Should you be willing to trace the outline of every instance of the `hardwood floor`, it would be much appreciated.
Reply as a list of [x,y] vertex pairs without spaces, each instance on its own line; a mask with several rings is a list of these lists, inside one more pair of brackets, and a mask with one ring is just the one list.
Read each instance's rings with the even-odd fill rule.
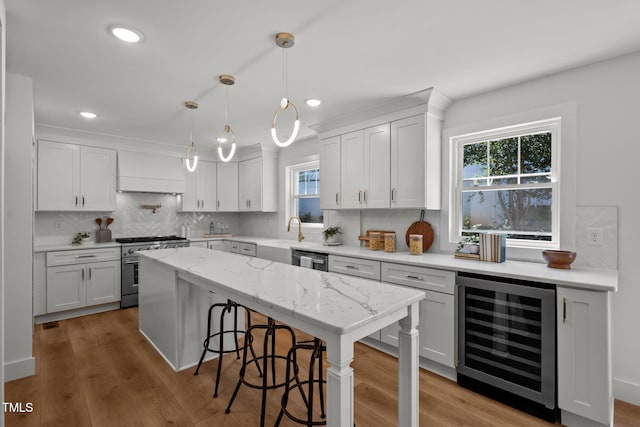
[[[224,412],[236,382],[240,363],[232,356],[225,356],[218,399],[212,399],[216,361],[204,363],[198,376],[193,376],[193,368],[176,374],[138,331],[137,307],[61,321],[57,327],[46,329],[37,324],[34,334],[34,354],[36,358],[36,375],[5,384],[5,402],[32,402],[34,410],[30,413],[5,413],[5,422],[7,427],[22,426],[96,426],[191,426],[242,427],[259,425],[260,392],[242,387],[229,415]],[[420,374],[420,426],[548,426],[553,425],[462,388],[453,382],[421,369]],[[397,363],[395,358],[361,344],[356,344],[353,367],[355,371],[355,416],[358,427],[387,427],[397,425]],[[616,402],[616,427],[640,426],[640,408],[623,402]],[[272,393],[267,407],[267,425],[272,426],[279,410],[280,393]],[[285,419],[281,426],[297,425]]]

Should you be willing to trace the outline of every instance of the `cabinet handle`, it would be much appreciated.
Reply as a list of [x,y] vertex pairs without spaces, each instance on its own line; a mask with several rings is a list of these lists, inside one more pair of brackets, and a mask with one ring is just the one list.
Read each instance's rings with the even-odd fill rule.
[[566,297],[564,298],[563,299],[563,323],[566,323],[566,311],[567,301]]
[[248,207],[251,208],[251,201],[249,198],[248,203]]
[[362,198],[362,191],[359,191],[359,195],[358,197],[359,203],[362,203],[361,196]]
[[205,206],[205,202],[203,199],[202,201],[202,206],[203,210]]
[[349,265],[345,265],[345,268],[350,269],[358,270],[359,268],[356,266]]
[[336,192],[335,201],[336,201],[336,205],[339,205],[339,192]]
[[395,192],[396,192],[395,188],[391,190],[391,201],[393,202],[397,201],[395,199]]
[[79,255],[75,257],[76,259],[89,258],[95,258],[98,256],[94,254],[91,255]]
[[86,197],[82,196],[82,206],[86,205],[85,204],[85,198]]
[[75,206],[78,206],[78,196],[75,196]]
[[92,268],[89,268],[89,276],[88,274],[89,280],[91,280],[92,276]]
[[217,200],[216,207],[219,208],[220,206],[220,202],[221,201]]
[[424,281],[424,278],[419,276],[407,275],[405,276],[410,279]]
[[368,190],[364,190],[363,195],[364,193],[364,198],[363,196],[364,203],[367,203],[367,196]]
[[82,271],[82,275],[81,276],[83,281],[85,278],[85,270],[84,268],[80,271]]

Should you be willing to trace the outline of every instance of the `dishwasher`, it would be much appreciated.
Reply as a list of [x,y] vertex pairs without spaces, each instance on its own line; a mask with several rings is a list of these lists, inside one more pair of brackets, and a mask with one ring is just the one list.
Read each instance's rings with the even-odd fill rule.
[[459,273],[456,284],[458,301],[458,353],[457,378],[460,385],[506,403],[542,418],[553,421],[557,418],[556,377],[556,299],[555,285],[508,278],[487,276],[468,273]]
[[[299,266],[304,266],[316,270],[324,271],[328,271],[328,254],[307,251],[294,249],[292,252],[292,265]],[[309,264],[304,265],[305,261]]]

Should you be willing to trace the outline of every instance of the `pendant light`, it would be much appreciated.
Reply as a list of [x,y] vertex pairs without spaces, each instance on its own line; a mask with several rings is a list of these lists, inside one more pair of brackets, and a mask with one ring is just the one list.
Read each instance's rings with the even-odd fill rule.
[[[228,86],[234,85],[235,81],[234,77],[230,75],[220,75],[219,78],[220,83],[226,86],[225,91],[225,125],[223,131],[217,139],[219,143],[218,151],[218,155],[221,161],[228,162],[233,158],[236,148],[235,135],[229,124],[228,117],[228,103],[229,105]],[[223,151],[223,144],[229,141],[231,139],[231,147],[228,156],[224,156]]]
[[[283,48],[283,83],[284,95],[281,100],[279,108],[277,109],[273,118],[271,130],[272,139],[277,146],[282,147],[288,147],[295,139],[299,129],[299,121],[298,110],[294,103],[287,97],[287,71],[286,50],[294,45],[295,41],[293,35],[288,33],[278,33],[275,38],[276,45]],[[280,112],[288,109],[292,107],[295,113],[295,120],[293,130],[290,137],[286,141],[282,142],[278,138],[276,130],[276,124],[278,116]]]
[[[193,110],[198,108],[197,102],[191,101],[185,101],[185,107],[191,111],[191,120],[190,141],[190,145],[187,147],[185,163],[188,171],[190,172],[194,172],[197,166],[198,158],[196,147],[193,140]],[[193,161],[193,164],[190,162]]]

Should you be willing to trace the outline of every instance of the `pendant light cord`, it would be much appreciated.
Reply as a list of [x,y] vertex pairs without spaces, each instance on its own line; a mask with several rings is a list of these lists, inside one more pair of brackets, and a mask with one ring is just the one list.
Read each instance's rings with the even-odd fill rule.
[[284,97],[288,99],[287,86],[287,50],[288,49],[284,48],[282,49],[283,53],[283,87]]

